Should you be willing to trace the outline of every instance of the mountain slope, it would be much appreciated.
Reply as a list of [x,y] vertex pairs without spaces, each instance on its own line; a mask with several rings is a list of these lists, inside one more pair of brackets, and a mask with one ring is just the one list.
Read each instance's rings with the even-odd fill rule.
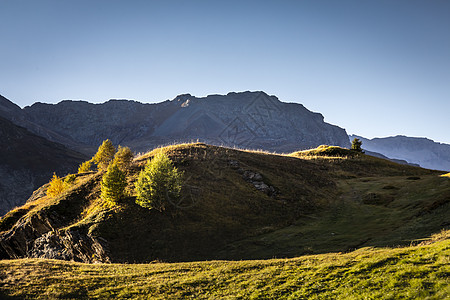
[[34,190],[49,180],[54,172],[61,175],[76,170],[78,164],[85,159],[84,155],[68,149],[62,145],[51,142],[39,136],[33,134],[24,128],[18,126],[0,116],[0,138],[2,142],[0,149],[0,184],[0,215],[4,214],[14,207],[20,205],[24,204]]
[[[321,147],[315,150],[294,153],[288,156],[237,150],[201,144],[187,144],[167,147],[136,158],[129,179],[128,185],[132,195],[132,188],[138,172],[157,151],[165,151],[185,175],[182,204],[163,213],[142,208],[136,205],[132,196],[119,205],[110,208],[99,198],[101,173],[79,175],[75,187],[58,197],[37,196],[24,206],[8,213],[0,222],[0,258],[41,257],[92,262],[142,262],[155,260],[182,261],[213,259],[235,259],[264,258],[276,256],[292,257],[308,253],[322,253],[330,251],[345,251],[363,246],[380,246],[408,244],[415,239],[424,237],[449,225],[450,180],[439,172],[398,164],[337,147]],[[45,196],[46,185],[36,193]]]
[[80,145],[80,143],[75,141],[69,137],[55,132],[50,129],[40,125],[38,123],[30,121],[30,119],[24,110],[6,98],[0,95],[0,116],[10,121],[16,125],[28,129],[32,133],[39,136],[43,137],[48,140],[65,145],[71,149],[81,152],[85,152],[87,146]]
[[450,144],[438,143],[426,138],[418,138],[402,136],[369,139],[351,134],[349,139],[358,138],[363,142],[363,148],[372,151],[380,153],[390,158],[406,160],[410,163],[417,164],[425,168],[450,171]]
[[146,151],[162,144],[198,140],[217,145],[285,152],[315,147],[321,144],[331,144],[346,147],[350,145],[344,129],[325,123],[321,114],[311,112],[300,104],[284,103],[273,96],[269,96],[263,92],[244,92],[225,95],[213,95],[203,98],[198,98],[188,94],[178,96],[173,100],[155,104],[145,104],[134,101],[112,100],[102,104],[93,104],[81,101],[63,101],[55,105],[38,103],[23,109],[29,121],[85,145],[96,147],[105,139],[109,138],[116,144],[125,144],[137,151]]

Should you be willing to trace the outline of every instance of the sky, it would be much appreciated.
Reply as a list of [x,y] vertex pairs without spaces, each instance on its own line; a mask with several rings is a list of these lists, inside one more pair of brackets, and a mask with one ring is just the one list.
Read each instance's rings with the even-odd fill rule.
[[0,0],[0,94],[22,107],[38,102],[55,103],[67,99],[100,103],[112,99],[132,99],[146,103],[160,102],[187,93],[197,97],[243,91],[263,91],[284,101],[301,103],[309,110],[322,113],[326,122],[345,128],[349,134],[357,134],[368,138],[401,135],[424,137],[450,144],[448,115],[450,111],[450,1],[442,0],[351,1],[297,0],[236,1],[192,0],[175,1],[55,0]]

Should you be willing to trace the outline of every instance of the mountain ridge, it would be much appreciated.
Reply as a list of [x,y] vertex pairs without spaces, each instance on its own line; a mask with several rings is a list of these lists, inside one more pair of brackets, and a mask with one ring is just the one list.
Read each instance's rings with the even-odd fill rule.
[[[180,142],[199,140],[212,144],[228,146],[259,148],[271,151],[286,152],[314,147],[324,144],[332,144],[345,147],[350,145],[344,129],[324,122],[322,114],[310,112],[301,104],[281,102],[277,97],[268,95],[263,92],[248,92],[236,93],[232,92],[225,95],[211,95],[199,98],[186,94],[180,95],[171,100],[150,104],[124,100],[111,100],[101,104],[75,101],[63,101],[56,104],[48,104],[36,103],[23,109],[29,121],[49,129],[92,148],[91,153],[102,140],[109,138],[116,144],[125,143],[137,151],[146,151],[157,146],[175,141]],[[63,118],[69,114],[71,118]]]
[[410,163],[418,164],[422,167],[432,169],[450,171],[450,144],[436,142],[428,138],[420,137],[410,137],[402,135],[393,136],[389,137],[368,139],[357,135],[349,135],[350,139],[357,138],[363,142],[363,148],[372,151],[380,153],[390,158],[406,160]]

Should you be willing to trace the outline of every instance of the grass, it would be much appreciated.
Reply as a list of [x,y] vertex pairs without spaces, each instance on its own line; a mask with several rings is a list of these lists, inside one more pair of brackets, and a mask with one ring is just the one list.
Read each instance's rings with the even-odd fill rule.
[[450,231],[444,231],[432,240],[428,240],[420,245],[401,248],[364,248],[350,253],[342,254],[335,253],[306,256],[289,259],[278,259],[243,261],[211,261],[184,263],[115,264],[100,265],[37,259],[24,259],[0,261],[0,297],[14,299],[181,299],[189,298],[200,299],[446,299],[450,297]]
[[[0,242],[16,246],[30,242],[19,238],[28,236],[27,229],[37,225],[45,233],[47,221],[56,230],[62,232],[69,229],[106,240],[111,261],[127,264],[93,264],[37,259],[0,260],[0,298],[13,299],[335,299],[450,299],[450,230],[445,230],[429,239],[430,234],[449,227],[450,189],[449,174],[399,164],[336,147],[326,146],[285,155],[277,155],[259,151],[245,151],[194,143],[167,146],[136,157],[128,175],[129,197],[114,207],[107,205],[99,198],[101,173],[80,175],[75,185],[58,197],[46,197],[44,186],[34,194],[34,200],[10,212],[0,220]],[[159,151],[164,151],[185,175],[184,198],[185,209],[170,209],[163,213],[142,208],[134,203],[133,185],[140,170]],[[274,198],[259,191],[241,176],[244,169],[260,173],[266,183],[275,187],[278,193]],[[128,264],[134,262],[153,262],[146,264]]]

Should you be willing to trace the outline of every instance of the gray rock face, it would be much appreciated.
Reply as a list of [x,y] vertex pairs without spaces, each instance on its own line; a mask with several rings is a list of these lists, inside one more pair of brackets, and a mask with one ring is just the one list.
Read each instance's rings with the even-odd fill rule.
[[68,230],[63,232],[59,231],[50,231],[35,239],[31,248],[27,253],[27,257],[36,258],[56,259],[82,262],[87,263],[109,263],[110,259],[108,255],[108,250],[107,241],[101,238],[97,239],[88,234],[81,233],[75,230]]
[[362,148],[371,151],[380,153],[390,158],[405,160],[410,163],[417,164],[425,168],[439,170],[450,171],[450,145],[448,144],[438,143],[426,138],[418,138],[402,136],[368,139],[355,135],[351,135],[349,139],[358,138],[363,142]]
[[[66,138],[65,141],[50,137],[48,138],[70,146],[67,140],[73,140],[89,148],[92,153],[104,139],[109,138],[116,144],[128,145],[136,151],[144,151],[163,144],[196,140],[212,144],[243,148],[260,149],[281,152],[289,152],[314,147],[323,144],[336,145],[346,147],[350,145],[344,129],[325,123],[321,114],[311,112],[300,104],[280,102],[276,97],[260,92],[244,92],[225,95],[213,95],[203,98],[199,98],[189,95],[180,95],[173,100],[155,104],[145,104],[134,101],[112,100],[102,104],[92,104],[81,101],[63,101],[55,105],[38,103],[24,109],[28,121]],[[83,151],[79,146],[76,150]]]

